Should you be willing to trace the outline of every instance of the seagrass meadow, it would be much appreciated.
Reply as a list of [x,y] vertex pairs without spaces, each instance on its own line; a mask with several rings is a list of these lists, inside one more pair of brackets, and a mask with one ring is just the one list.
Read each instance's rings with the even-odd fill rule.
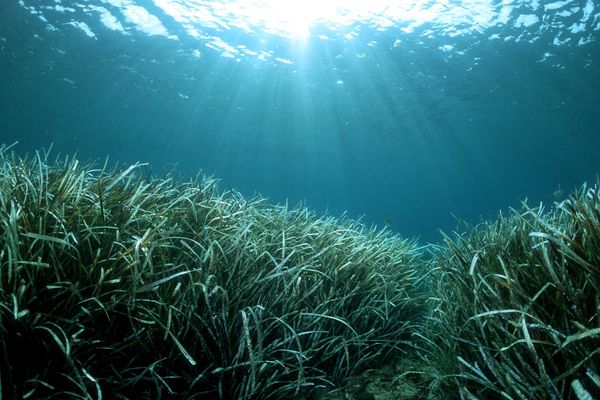
[[153,179],[145,175],[142,164],[109,171],[83,165],[73,158],[50,162],[45,153],[21,160],[3,150],[0,183],[1,223],[0,350],[2,391],[5,398],[90,398],[281,399],[307,395],[319,388],[331,388],[350,376],[408,351],[412,334],[424,312],[424,292],[419,288],[415,244],[346,220],[317,217],[304,208],[292,209],[265,205],[260,199],[248,200],[233,192],[218,193],[214,180],[202,178],[184,183],[172,177]]
[[21,158],[5,145],[0,151],[0,393],[3,399],[416,399],[592,399],[600,397],[600,200],[598,185],[583,186],[566,199],[546,208],[524,206],[498,218],[443,237],[445,244],[420,247],[418,242],[344,218],[318,215],[305,207],[274,206],[261,198],[246,198],[234,191],[220,191],[214,179],[201,176],[189,181],[174,174],[155,178],[144,163],[115,168],[66,157],[53,158],[44,150]]
[[429,350],[426,360],[436,366],[433,388],[445,387],[452,392],[457,390],[461,399],[573,399],[586,400],[600,398],[600,195],[597,182],[592,188],[584,185],[567,199],[556,203],[548,211],[541,205],[533,209],[524,204],[519,210],[512,210],[508,216],[499,215],[496,220],[483,223],[453,237],[444,236],[445,246],[436,249],[431,264],[434,299],[429,320],[422,334]]

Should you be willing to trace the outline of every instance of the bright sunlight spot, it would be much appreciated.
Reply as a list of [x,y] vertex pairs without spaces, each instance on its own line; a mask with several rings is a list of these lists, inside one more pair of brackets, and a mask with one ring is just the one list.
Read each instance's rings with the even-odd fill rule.
[[309,37],[311,26],[316,23],[339,25],[348,25],[360,20],[364,20],[383,13],[391,5],[391,0],[305,0],[301,1],[295,0],[240,0],[227,3],[230,12],[240,19],[253,22],[257,25],[263,26],[264,30],[268,32],[286,32],[289,37],[302,40]]

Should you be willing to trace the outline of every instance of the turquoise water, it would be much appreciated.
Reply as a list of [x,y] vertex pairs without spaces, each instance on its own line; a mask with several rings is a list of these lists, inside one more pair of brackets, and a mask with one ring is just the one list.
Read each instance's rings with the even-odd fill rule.
[[456,217],[475,222],[528,199],[533,204],[552,201],[584,182],[594,180],[600,169],[600,4],[592,0],[537,1],[485,0],[443,1],[261,1],[91,0],[87,1],[3,0],[0,5],[0,143],[20,142],[15,149],[22,154],[53,144],[53,154],[76,154],[83,159],[105,159],[127,163],[146,160],[157,174],[175,168],[190,176],[201,170],[222,179],[222,188],[234,187],[247,195],[259,193],[274,202],[305,203],[314,209],[336,215],[344,213],[424,241],[439,241],[437,229],[454,230]]

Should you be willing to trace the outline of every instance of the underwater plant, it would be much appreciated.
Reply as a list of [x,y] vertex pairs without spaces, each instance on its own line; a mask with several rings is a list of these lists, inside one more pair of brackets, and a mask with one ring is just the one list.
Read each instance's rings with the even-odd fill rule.
[[6,398],[139,399],[285,399],[308,396],[320,387],[327,391],[354,374],[406,352],[412,345],[411,336],[424,312],[424,291],[419,287],[418,254],[416,243],[344,218],[320,217],[307,209],[268,205],[264,199],[247,199],[235,192],[219,192],[214,178],[199,177],[187,182],[172,175],[161,178],[150,177],[143,164],[108,169],[68,158],[51,160],[45,151],[21,159],[6,147],[0,148],[0,394]]
[[445,243],[434,252],[432,259],[432,284],[437,288],[431,315],[432,321],[422,336],[430,352],[425,358],[437,368],[432,384],[435,392],[454,393],[462,399],[587,399],[600,398],[600,195],[598,182],[592,188],[585,185],[565,200],[557,203],[547,212],[542,206],[531,208],[524,204],[520,210],[512,210],[509,216],[499,215],[495,221],[485,222],[453,237],[444,235]]
[[[423,254],[416,242],[342,217],[320,216],[305,207],[270,206],[264,198],[247,198],[234,191],[220,192],[214,179],[201,176],[187,181],[176,176],[152,177],[144,164],[110,168],[68,158],[51,160],[45,151],[21,159],[5,146],[0,149],[0,395],[4,398],[157,399],[306,399],[375,398],[366,388],[374,386],[362,372],[394,364],[378,375],[388,398],[421,399],[588,399],[600,398],[600,185],[583,187],[548,210],[526,206],[456,234]],[[337,390],[354,378],[354,393]]]

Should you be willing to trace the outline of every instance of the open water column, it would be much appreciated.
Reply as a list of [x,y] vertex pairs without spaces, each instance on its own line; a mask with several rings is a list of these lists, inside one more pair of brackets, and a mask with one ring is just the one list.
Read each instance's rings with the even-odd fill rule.
[[84,2],[8,0],[0,10],[1,136],[3,143],[18,141],[20,153],[52,145],[55,153],[77,154],[83,159],[104,159],[108,154],[113,162],[149,162],[156,171],[178,170],[193,177],[200,169],[223,180],[223,188],[233,187],[248,195],[259,193],[275,202],[305,203],[313,209],[337,215],[344,213],[429,243],[439,241],[438,227],[451,232],[459,219],[474,222],[528,199],[532,203],[553,200],[551,193],[569,191],[598,173],[598,51],[599,10],[594,1],[508,1],[476,0],[454,1],[169,1],[97,0]]

